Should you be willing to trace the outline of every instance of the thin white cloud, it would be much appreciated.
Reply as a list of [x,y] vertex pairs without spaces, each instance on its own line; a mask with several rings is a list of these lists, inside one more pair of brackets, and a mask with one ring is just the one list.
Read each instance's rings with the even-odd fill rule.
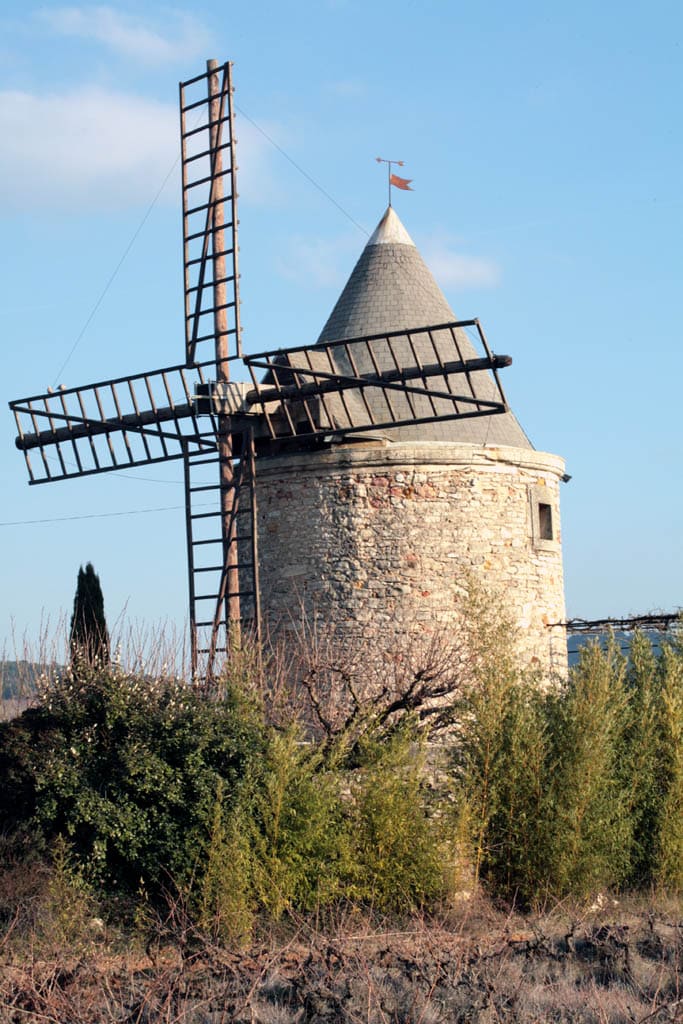
[[75,93],[42,96],[18,91],[0,92],[0,133],[5,142],[0,152],[0,175],[3,185],[0,201],[14,206],[28,204],[55,207],[77,207],[99,205],[105,208],[118,207],[150,199],[151,189],[157,189],[173,165],[178,151],[177,134],[177,114],[173,106],[94,88],[87,88]]
[[437,281],[442,287],[471,288],[494,288],[500,283],[500,267],[493,261],[465,254],[452,242],[441,237],[428,239],[421,247],[423,258]]
[[335,81],[329,84],[327,88],[330,92],[339,97],[346,99],[354,99],[364,97],[367,93],[367,87],[365,83],[359,79],[347,79]]
[[[0,149],[0,204],[6,208],[43,207],[60,210],[92,208],[112,209],[149,203],[176,164],[179,152],[178,117],[176,106],[91,86],[65,94],[39,95],[16,91],[0,91],[0,133],[5,143]],[[239,190],[246,202],[271,203],[278,194],[278,185],[270,166],[271,150],[266,141],[248,123],[240,126],[238,157],[241,168]],[[177,165],[161,197],[162,202],[179,203],[179,170]]]
[[193,57],[205,51],[210,35],[195,18],[183,12],[172,12],[166,15],[163,30],[152,27],[140,18],[104,5],[92,6],[73,6],[40,9],[37,13],[39,18],[58,34],[94,41],[121,55],[147,64],[156,65]]
[[[298,235],[292,237],[277,261],[277,272],[284,278],[318,288],[339,287],[343,286],[362,247],[357,235],[347,235],[332,239],[315,239]],[[500,268],[492,261],[468,255],[459,250],[452,242],[440,235],[426,239],[418,247],[428,267],[442,288],[495,288],[500,282]]]
[[277,258],[276,268],[279,274],[286,279],[302,284],[319,288],[341,287],[347,279],[353,264],[353,258],[358,256],[359,247],[357,238],[346,236],[331,240],[313,239],[302,236],[294,236],[281,254]]

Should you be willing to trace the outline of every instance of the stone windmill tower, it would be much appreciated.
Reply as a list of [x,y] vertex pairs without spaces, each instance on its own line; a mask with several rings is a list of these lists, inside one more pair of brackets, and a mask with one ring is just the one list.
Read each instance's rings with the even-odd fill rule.
[[10,402],[31,485],[177,460],[183,464],[192,675],[210,679],[244,638],[286,632],[305,616],[360,648],[361,641],[388,652],[401,640],[454,628],[456,599],[467,573],[501,593],[524,638],[523,658],[560,671],[567,660],[563,628],[549,626],[564,619],[557,488],[564,468],[560,458],[535,451],[509,410],[497,374],[511,360],[491,353],[478,320],[457,321],[391,206],[368,243],[316,344],[247,355],[242,346],[232,65],[209,61],[205,72],[180,85],[185,347],[183,363],[31,396]]
[[[468,574],[501,596],[519,631],[521,661],[555,672],[566,670],[566,636],[560,625],[565,616],[558,488],[565,471],[562,458],[535,449],[510,410],[502,414],[413,422],[389,430],[329,439],[327,448],[261,456],[258,463],[260,572],[264,618],[275,632],[294,628],[301,613],[352,642],[359,641],[388,651],[406,638],[420,639],[453,626],[458,595]],[[457,319],[391,205],[364,249],[318,340],[318,346],[345,339],[410,332],[413,327],[451,323]],[[480,326],[476,320],[456,329],[463,360],[477,356],[468,333]],[[486,398],[494,387],[490,375],[481,371],[468,376],[474,394]],[[386,364],[374,367],[386,373],[395,365],[395,353],[386,353]],[[412,346],[408,361],[420,365],[421,353]],[[378,406],[383,397],[377,392],[368,400]],[[438,377],[427,384],[438,391]]]

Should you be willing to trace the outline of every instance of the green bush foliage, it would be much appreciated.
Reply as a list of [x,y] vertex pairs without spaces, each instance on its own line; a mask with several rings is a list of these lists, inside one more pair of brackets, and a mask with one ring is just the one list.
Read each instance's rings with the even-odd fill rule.
[[606,887],[618,885],[628,876],[632,835],[632,826],[627,807],[628,766],[623,751],[628,705],[624,659],[611,643],[605,652],[595,645],[585,647],[566,687],[547,700],[548,746],[545,767],[545,798],[543,804],[543,886],[555,895],[571,894],[582,897]]
[[71,847],[62,836],[57,836],[50,849],[50,870],[46,886],[42,894],[38,919],[38,936],[42,945],[51,947],[56,951],[67,948],[74,952],[87,950],[97,936],[102,923],[98,916],[98,907],[91,887],[84,878],[79,866],[74,860]]
[[497,894],[530,900],[537,890],[542,872],[544,814],[546,798],[546,764],[549,743],[546,699],[541,679],[522,676],[514,657],[514,632],[503,608],[475,589],[470,595],[467,608],[471,671],[457,703],[456,723],[450,751],[452,787],[451,821],[454,832],[460,839],[462,865],[469,863],[472,882],[482,881]]
[[439,814],[427,783],[425,768],[425,752],[419,736],[409,720],[383,745],[371,744],[362,751],[361,764],[352,774],[349,807],[355,869],[351,894],[381,910],[408,911],[431,904],[447,895],[447,873],[454,856],[443,818]]
[[218,778],[213,813],[204,856],[199,867],[198,920],[200,926],[216,941],[221,941],[234,947],[247,944],[253,932],[256,904],[252,883],[253,867],[252,851],[249,840],[249,822],[244,813],[243,800],[236,800],[229,812],[226,807],[223,779]]
[[13,859],[30,854],[51,862],[55,884],[64,887],[64,901],[90,914],[89,893],[120,894],[135,904],[158,905],[165,891],[178,894],[205,933],[235,946],[250,941],[259,914],[274,919],[351,900],[398,913],[431,906],[479,883],[496,895],[530,904],[565,896],[586,897],[605,888],[654,886],[674,893],[683,890],[683,651],[671,643],[656,657],[646,637],[635,636],[628,662],[613,644],[588,646],[567,679],[544,686],[516,671],[506,618],[476,598],[471,610],[469,652],[448,733],[430,747],[429,717],[410,710],[388,730],[381,728],[383,709],[375,697],[367,713],[380,724],[314,741],[296,723],[272,725],[255,697],[258,658],[236,663],[213,695],[171,679],[144,679],[112,666],[82,666],[46,687],[38,705],[0,728],[0,832]]
[[657,886],[671,892],[683,888],[683,659],[680,649],[666,644],[657,658],[646,636],[635,634],[628,661],[611,641],[604,649],[597,644],[587,645],[565,683],[542,691],[535,680],[518,679],[511,673],[507,649],[503,649],[498,668],[494,644],[478,666],[459,706],[460,725],[453,747],[454,804],[459,821],[467,820],[470,861],[474,877],[483,879],[493,892],[528,903],[567,896],[583,897],[606,888]]
[[656,833],[654,882],[662,889],[678,893],[683,892],[683,651],[665,644],[660,659],[661,690],[660,695],[660,754],[659,758],[660,780],[658,826]]
[[[468,701],[472,714],[463,732],[463,753],[461,798],[465,799],[468,819],[474,826],[472,859],[475,877],[485,879],[488,885],[501,894],[526,898],[537,888],[542,859],[544,818],[546,807],[545,768],[548,740],[543,698],[538,689],[521,679],[501,691],[487,686]],[[500,701],[497,712],[493,711],[496,698]],[[489,708],[483,705],[490,699]]]
[[650,641],[644,634],[637,632],[631,642],[625,681],[628,701],[622,755],[626,771],[626,801],[632,829],[630,867],[626,881],[631,888],[651,886],[655,882],[657,837],[661,812],[662,701],[660,664],[653,651]]
[[215,702],[175,680],[147,681],[116,669],[80,668],[76,678],[68,674],[48,689],[39,706],[0,728],[0,767],[6,776],[0,799],[0,818],[3,828],[47,847],[59,835],[66,837],[90,881],[133,894],[142,882],[150,892],[159,892],[164,885],[183,885],[193,874],[213,809],[217,778],[223,779],[228,800],[262,752],[264,740],[260,724],[245,712],[241,701],[228,696]]
[[295,907],[307,909],[326,904],[342,895],[344,883],[349,871],[348,810],[343,801],[343,777],[333,757],[326,757],[316,745],[306,742],[296,725],[281,732],[272,731],[262,767],[252,789],[248,810],[253,856],[253,883],[260,905],[277,919],[285,911]]

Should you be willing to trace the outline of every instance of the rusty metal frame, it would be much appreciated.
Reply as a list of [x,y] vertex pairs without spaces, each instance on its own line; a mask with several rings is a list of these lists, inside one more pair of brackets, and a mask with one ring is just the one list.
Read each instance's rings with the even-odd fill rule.
[[663,632],[671,630],[678,624],[683,624],[683,611],[669,613],[660,613],[648,614],[623,618],[607,618],[592,620],[577,618],[569,619],[563,622],[549,624],[548,628],[559,626],[565,628],[570,636],[598,634],[607,633],[611,631],[624,632],[632,632],[640,630],[655,630]]

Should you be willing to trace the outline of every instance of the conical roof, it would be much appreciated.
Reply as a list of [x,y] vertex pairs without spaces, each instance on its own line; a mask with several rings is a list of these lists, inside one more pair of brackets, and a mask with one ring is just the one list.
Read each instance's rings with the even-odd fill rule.
[[[394,331],[409,330],[456,321],[456,317],[393,208],[389,207],[366,245],[318,339],[319,344]],[[473,418],[403,426],[390,430],[393,441],[441,441],[458,443],[493,444],[529,448],[533,447],[512,412]],[[475,396],[483,399],[496,397],[495,385],[488,372],[480,371],[470,375]],[[466,332],[458,328],[458,343],[464,359],[479,357]],[[406,343],[405,350],[407,358],[412,348]],[[379,369],[386,370],[395,368],[392,364]]]

